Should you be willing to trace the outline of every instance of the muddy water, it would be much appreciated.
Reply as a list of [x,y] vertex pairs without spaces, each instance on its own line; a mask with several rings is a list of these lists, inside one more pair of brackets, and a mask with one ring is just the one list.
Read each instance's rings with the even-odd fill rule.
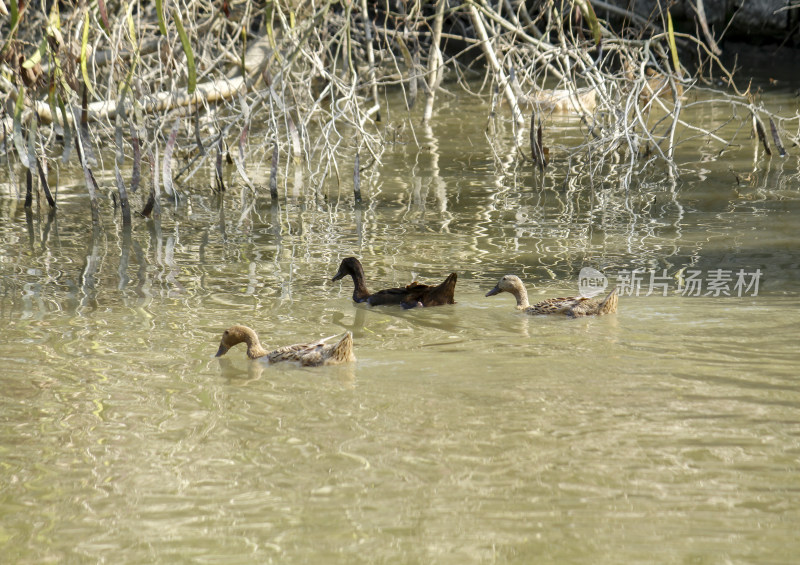
[[[0,546],[9,562],[470,563],[795,562],[800,546],[800,403],[797,323],[800,201],[797,155],[753,161],[752,141],[720,157],[700,139],[682,145],[678,179],[659,169],[626,178],[623,166],[566,159],[563,147],[580,142],[579,123],[567,119],[552,127],[553,164],[543,177],[515,163],[512,134],[500,127],[496,155],[486,146],[486,108],[463,96],[443,103],[436,129],[401,135],[363,186],[365,202],[354,204],[349,187],[286,181],[279,206],[241,194],[232,170],[230,192],[214,197],[201,178],[183,189],[192,195],[156,222],[138,219],[127,233],[104,203],[102,226],[87,228],[85,189],[77,179],[61,189],[56,219],[36,211],[28,218],[7,175],[1,200],[0,387]],[[358,362],[340,367],[265,366],[245,360],[242,348],[214,360],[220,332],[233,322],[253,326],[269,347],[353,330]],[[617,315],[579,319],[529,317],[515,312],[511,295],[483,296],[506,273],[520,275],[533,300],[577,292],[579,270],[593,266],[623,290]],[[329,282],[341,258],[359,255],[373,289],[460,274],[455,306],[405,311],[352,304],[350,283]],[[264,184],[264,169],[254,162],[251,173]]]

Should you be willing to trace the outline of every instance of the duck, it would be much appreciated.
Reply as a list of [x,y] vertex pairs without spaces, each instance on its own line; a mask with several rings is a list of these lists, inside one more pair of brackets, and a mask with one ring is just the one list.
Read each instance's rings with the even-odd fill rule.
[[486,297],[496,295],[502,292],[509,292],[515,297],[517,302],[516,309],[531,315],[540,315],[561,314],[571,317],[577,317],[615,313],[618,306],[618,288],[614,288],[604,298],[570,297],[549,299],[530,305],[528,299],[527,291],[521,279],[515,275],[504,275],[494,288],[486,293]]
[[343,259],[336,274],[332,279],[332,282],[338,281],[348,275],[352,277],[354,284],[353,301],[357,303],[365,302],[371,306],[386,305],[400,305],[405,309],[417,307],[429,307],[455,303],[454,298],[454,293],[457,280],[457,273],[452,273],[440,284],[435,286],[422,284],[416,281],[404,287],[386,289],[371,293],[366,287],[363,267],[360,261],[355,257],[348,257]]
[[340,340],[333,344],[324,344],[334,336],[307,343],[300,343],[286,346],[270,351],[263,348],[255,331],[247,326],[239,325],[234,325],[224,331],[215,357],[221,357],[231,348],[240,343],[245,343],[247,347],[247,357],[252,360],[265,358],[270,364],[287,361],[292,362],[298,362],[303,366],[312,366],[331,365],[352,362],[356,360],[353,350],[353,342],[352,333],[348,331]]

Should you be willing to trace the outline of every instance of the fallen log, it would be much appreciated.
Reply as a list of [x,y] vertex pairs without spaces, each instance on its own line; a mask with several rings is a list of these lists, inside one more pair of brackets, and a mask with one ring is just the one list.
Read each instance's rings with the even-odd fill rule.
[[[248,49],[245,59],[246,76],[218,79],[197,85],[194,92],[189,94],[186,88],[168,92],[161,92],[143,97],[139,102],[143,111],[147,113],[161,112],[180,107],[195,106],[200,102],[211,103],[233,98],[251,81],[256,80],[266,66],[272,53],[267,37],[256,42]],[[88,104],[88,116],[91,121],[115,119],[117,112],[118,100],[104,100]],[[40,100],[35,103],[34,109],[42,123],[52,123],[56,119],[47,100]]]

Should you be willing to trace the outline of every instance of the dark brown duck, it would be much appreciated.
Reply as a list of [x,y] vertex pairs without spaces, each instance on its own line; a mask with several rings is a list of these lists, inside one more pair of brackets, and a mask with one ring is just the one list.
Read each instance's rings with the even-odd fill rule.
[[337,272],[331,281],[337,281],[348,275],[352,277],[354,284],[353,300],[357,303],[365,302],[371,306],[386,305],[400,305],[406,309],[420,306],[427,307],[448,304],[454,304],[454,293],[457,280],[457,273],[452,273],[440,284],[435,286],[422,284],[415,281],[404,287],[386,289],[371,293],[366,286],[363,268],[359,260],[353,256],[343,259]]

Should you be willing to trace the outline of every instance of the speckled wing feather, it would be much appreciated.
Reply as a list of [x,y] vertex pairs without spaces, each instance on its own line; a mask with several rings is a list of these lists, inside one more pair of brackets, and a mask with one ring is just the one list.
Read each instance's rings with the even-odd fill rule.
[[327,355],[328,351],[333,346],[322,346],[309,351],[298,360],[304,366],[319,366],[325,364],[329,356]]
[[269,353],[266,357],[270,364],[284,361],[297,362],[304,366],[316,366],[328,364],[334,364],[354,361],[352,333],[346,332],[344,336],[334,344],[325,345],[325,342],[336,336],[331,336],[311,343],[290,345],[279,348]]
[[595,299],[584,299],[584,300],[575,304],[569,308],[566,314],[571,317],[581,317],[595,314],[600,301]]
[[526,312],[530,314],[550,315],[551,314],[567,314],[577,306],[586,301],[586,298],[578,297],[565,297],[563,298],[551,298],[537,303],[527,308]]
[[590,300],[586,299],[582,302],[571,307],[567,314],[572,317],[578,317],[594,315],[601,315],[613,313],[617,312],[618,302],[618,291],[615,287],[607,296],[602,299],[595,298]]
[[323,347],[323,341],[317,341],[317,342],[301,344],[294,344],[278,348],[268,354],[267,358],[270,363],[286,361],[301,361],[305,357],[312,354]]

